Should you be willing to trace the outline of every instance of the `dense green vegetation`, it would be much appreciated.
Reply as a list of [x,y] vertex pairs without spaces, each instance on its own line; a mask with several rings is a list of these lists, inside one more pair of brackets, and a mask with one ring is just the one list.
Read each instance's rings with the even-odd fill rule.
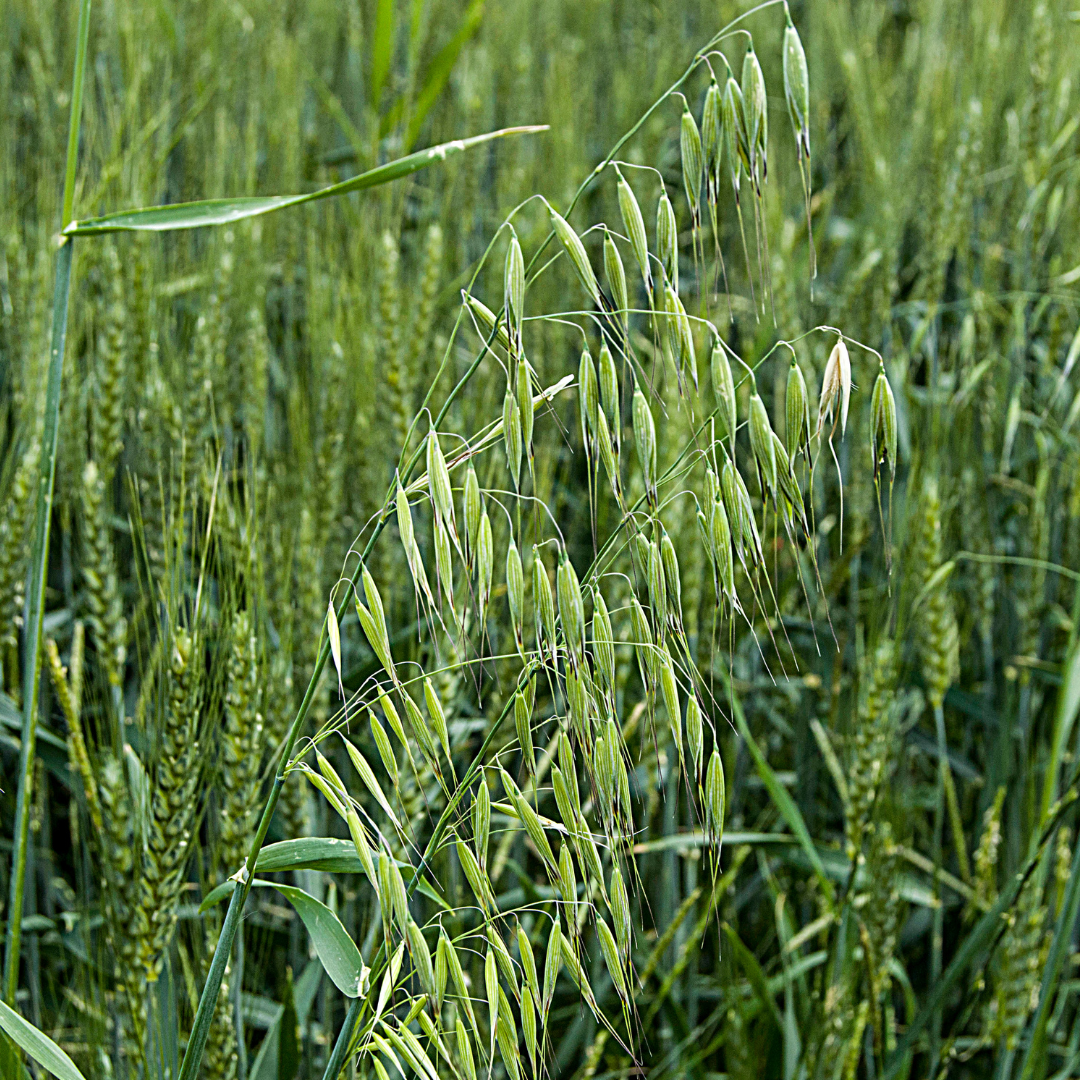
[[[74,0],[0,0],[0,882],[6,943],[0,1026],[26,1049],[34,1031],[52,1042],[26,1052],[0,1043],[0,1074],[44,1076],[42,1061],[66,1078],[972,1077],[1021,1080],[1080,1075],[1080,197],[1077,15],[1062,0],[99,0],[90,12],[77,157],[67,149],[80,6]],[[206,228],[115,229],[86,222],[134,206],[313,192],[440,143],[523,125],[548,126],[437,154],[409,176]],[[34,653],[35,520],[46,523],[43,664],[39,683],[24,659]],[[52,513],[36,517],[52,405],[60,401]],[[60,397],[49,391],[50,340],[67,303]],[[22,742],[35,686],[41,686],[34,756]]]

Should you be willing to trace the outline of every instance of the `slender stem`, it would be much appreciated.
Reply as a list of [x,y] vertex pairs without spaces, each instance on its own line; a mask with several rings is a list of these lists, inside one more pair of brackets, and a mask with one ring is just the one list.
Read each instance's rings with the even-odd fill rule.
[[[57,256],[50,352],[43,422],[41,467],[39,475],[30,574],[27,591],[22,688],[24,700],[10,890],[2,991],[3,998],[14,1007],[18,982],[26,872],[27,848],[38,716],[38,684],[42,662],[42,633],[59,424],[60,403],[73,252],[72,241],[62,243]],[[91,1],[82,0],[79,18],[61,225],[67,225],[72,212]]]
[[352,999],[345,1019],[340,1030],[331,1055],[327,1063],[323,1076],[323,1080],[337,1080],[345,1061],[352,1034],[364,1003],[365,999],[359,996]]

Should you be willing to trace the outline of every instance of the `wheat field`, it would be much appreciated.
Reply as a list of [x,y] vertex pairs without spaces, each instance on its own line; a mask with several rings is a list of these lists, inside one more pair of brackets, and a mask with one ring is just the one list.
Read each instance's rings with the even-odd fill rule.
[[1062,1078],[1080,1075],[1080,371],[1080,15],[1063,0],[576,0],[97,0],[0,0],[0,921],[0,1076],[14,1080],[433,1080]]

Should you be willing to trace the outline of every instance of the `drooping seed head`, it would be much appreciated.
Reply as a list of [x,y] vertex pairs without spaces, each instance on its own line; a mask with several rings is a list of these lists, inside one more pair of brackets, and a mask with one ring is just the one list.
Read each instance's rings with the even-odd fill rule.
[[444,711],[440,700],[430,680],[425,677],[424,682],[424,691],[425,701],[433,728],[448,760],[450,756],[450,746],[448,736],[448,729]]
[[[464,485],[465,534],[470,563],[475,558],[480,526],[480,519],[483,512],[483,501],[474,467],[470,461],[466,475]],[[399,523],[401,516],[399,506]]]
[[514,700],[515,727],[524,762],[530,775],[535,774],[535,751],[532,736],[530,711],[524,693],[518,691]]
[[512,391],[508,381],[503,406],[503,431],[507,462],[515,488],[519,479],[522,451],[521,417],[516,397]]
[[597,422],[596,439],[599,456],[616,498],[620,496],[620,489],[619,468],[607,418],[602,409],[597,412]]
[[604,251],[604,261],[605,275],[615,308],[623,325],[624,333],[627,329],[629,317],[629,302],[626,278],[623,263],[614,239],[609,232],[605,232]]
[[678,265],[678,239],[676,219],[672,205],[665,189],[662,186],[657,209],[657,249],[666,279],[677,294],[679,288]]
[[871,441],[872,461],[875,477],[882,461],[888,461],[891,478],[895,479],[897,444],[897,428],[896,405],[891,386],[882,366],[876,379],[872,394],[871,411]]
[[647,292],[651,297],[653,290],[653,282],[649,258],[645,226],[640,207],[631,187],[616,166],[618,181],[617,189],[619,206],[624,228],[629,239]]
[[809,456],[810,432],[810,419],[807,389],[801,369],[793,356],[788,373],[785,395],[785,446],[793,467],[796,453],[800,451]]
[[818,432],[821,432],[827,419],[833,415],[838,399],[842,437],[845,433],[852,382],[851,377],[850,359],[844,340],[840,337],[830,353],[824,373],[819,403]]
[[614,936],[601,916],[597,915],[596,924],[598,938],[604,959],[613,983],[619,995],[624,1001],[628,1000],[628,994],[626,982],[626,974],[623,968]]
[[632,927],[631,916],[627,892],[620,868],[616,865],[612,867],[610,888],[611,910],[615,932],[620,954],[624,962],[628,959],[631,939]]
[[474,844],[478,861],[482,869],[486,866],[486,860],[490,834],[490,795],[486,781],[482,778],[474,801],[473,816]]
[[587,347],[581,354],[578,376],[579,406],[582,427],[583,443],[588,446],[591,438],[595,436],[597,412],[599,408],[599,389],[593,359]]
[[744,58],[742,74],[742,87],[747,141],[750,164],[750,173],[759,189],[765,181],[767,172],[767,130],[768,118],[766,89],[762,70],[751,40]]
[[710,534],[716,565],[718,583],[725,598],[730,602],[735,598],[734,573],[734,560],[731,545],[731,533],[728,517],[723,501],[718,500],[713,503],[710,521]]
[[448,526],[452,527],[454,520],[454,510],[451,484],[447,465],[439,441],[437,432],[433,429],[429,433],[427,443],[427,464],[429,489],[436,512]]
[[520,643],[522,636],[524,605],[524,589],[523,570],[519,552],[511,536],[508,547],[506,569],[507,596],[516,638]]
[[[463,299],[481,327],[483,332],[489,335],[496,329],[496,315],[481,300],[463,291]],[[504,321],[499,323],[496,333],[496,341],[509,352],[510,342],[505,323]]]
[[650,603],[658,636],[663,634],[668,612],[668,598],[662,557],[658,545],[654,542],[650,542],[647,566],[647,581]]
[[688,744],[695,774],[700,778],[703,752],[703,726],[701,709],[695,694],[691,693],[688,697],[686,712],[686,731]]
[[608,611],[602,595],[597,590],[594,595],[594,614],[592,622],[593,640],[593,653],[597,671],[604,686],[610,691],[614,691],[615,681],[615,669],[614,636]]
[[672,738],[681,760],[683,754],[681,735],[681,711],[677,683],[670,654],[665,646],[661,646],[659,654],[659,670],[661,691],[668,716]]
[[538,981],[534,955],[530,939],[519,923],[517,930],[517,937],[522,969],[525,977],[526,984],[532,988],[534,992],[538,990],[539,985]]
[[703,487],[702,504],[707,512],[711,512],[711,505],[720,497],[719,484],[716,475],[711,466],[707,466]]
[[706,182],[706,197],[711,204],[715,205],[717,199],[723,148],[722,111],[722,94],[714,77],[710,82],[704,101],[701,132]]
[[643,683],[649,688],[654,681],[656,659],[653,644],[653,639],[645,613],[635,596],[630,599],[632,631],[636,653]]
[[513,330],[513,339],[516,345],[520,346],[525,286],[525,275],[522,251],[516,233],[512,232],[504,269],[504,302],[507,312],[507,316]]
[[615,364],[610,349],[605,341],[601,348],[599,356],[599,392],[601,405],[610,423],[617,426],[619,411],[619,390],[618,379]]
[[555,647],[555,607],[549,577],[538,546],[533,544],[533,600],[538,644],[545,639],[552,652]]
[[752,450],[764,494],[775,496],[777,489],[777,465],[770,421],[762,400],[755,390],[750,399],[749,412],[749,424]]
[[583,603],[578,576],[564,550],[562,551],[557,573],[557,589],[559,604],[559,612],[567,645],[572,655],[579,658],[583,650],[585,624]]
[[643,475],[646,489],[655,502],[656,472],[656,437],[654,421],[646,399],[640,388],[635,387],[632,410],[635,444]]
[[678,561],[674,546],[667,531],[663,529],[660,545],[660,550],[668,596],[674,605],[676,613],[681,613],[681,581]]
[[704,164],[704,157],[701,135],[693,116],[685,102],[680,125],[680,144],[682,172],[685,192],[690,206],[693,223],[697,225],[700,219],[700,203],[701,177]]
[[783,69],[785,96],[800,156],[810,157],[809,108],[809,86],[807,60],[800,37],[788,14],[783,44]]
[[424,991],[433,997],[435,996],[435,981],[430,951],[422,932],[414,920],[410,919],[407,928],[407,938],[417,976]]
[[562,964],[562,937],[559,919],[554,918],[546,949],[543,995],[543,1013],[546,1019],[554,994],[558,977]]
[[714,748],[708,766],[706,778],[706,826],[715,843],[719,844],[723,833],[726,799],[725,781],[723,764],[718,750]]
[[549,212],[553,227],[581,283],[596,306],[601,307],[599,286],[582,241],[578,235],[565,219],[549,206]]
[[396,514],[400,537],[406,553],[411,551],[415,543],[415,534],[408,498],[400,482],[397,484],[396,501]]
[[711,355],[710,362],[714,394],[723,428],[734,444],[737,421],[736,398],[732,370],[727,356],[718,338],[714,343]]
[[750,163],[742,91],[734,77],[729,76],[725,86],[721,112],[725,146],[731,182],[738,200],[742,172],[750,173]]
[[519,361],[517,370],[516,393],[520,414],[522,439],[527,452],[531,458],[532,450],[534,419],[534,404],[529,366],[523,355]]

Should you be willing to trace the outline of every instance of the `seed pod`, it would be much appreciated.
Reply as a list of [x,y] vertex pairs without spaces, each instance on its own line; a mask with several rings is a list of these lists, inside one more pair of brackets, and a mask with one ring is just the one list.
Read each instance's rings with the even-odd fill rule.
[[695,774],[700,779],[703,754],[703,726],[701,709],[695,694],[691,693],[688,698],[686,710],[686,724],[687,740]]
[[559,886],[563,901],[566,907],[566,914],[568,925],[573,926],[576,920],[577,884],[575,870],[568,843],[562,843],[558,863]]
[[741,173],[744,169],[749,176],[750,166],[743,103],[743,93],[735,79],[729,76],[725,86],[721,112],[730,177],[737,201],[739,196],[741,179]]
[[515,696],[514,704],[515,716],[515,727],[524,762],[530,775],[535,774],[536,765],[535,758],[535,753],[531,729],[531,713],[524,693],[519,691]]
[[587,824],[583,817],[579,817],[578,830],[578,837],[580,844],[580,849],[585,858],[585,864],[589,874],[600,887],[606,899],[606,891],[604,887],[602,869],[600,859]]
[[521,1080],[517,1033],[511,1008],[505,994],[499,989],[499,1010],[497,1032],[500,1054],[508,1080]]
[[794,468],[788,457],[784,445],[773,431],[771,435],[774,446],[777,463],[779,490],[792,511],[797,511],[800,522],[803,515],[802,495],[795,477]]
[[425,701],[433,728],[437,736],[447,758],[450,759],[450,747],[448,737],[448,730],[444,712],[440,701],[429,679],[425,677],[424,682]]
[[665,188],[662,186],[657,209],[657,250],[666,279],[677,294],[679,288],[678,267],[678,241],[677,226],[674,211]]
[[437,515],[446,523],[449,529],[453,530],[455,519],[451,484],[448,470],[436,431],[432,429],[429,433],[427,444],[427,465],[429,489]]
[[680,374],[688,369],[696,389],[697,383],[696,358],[690,321],[680,297],[668,286],[665,290],[665,309],[669,316],[668,323],[669,343],[673,356],[676,358]]
[[607,419],[604,413],[601,409],[597,414],[597,437],[596,441],[600,459],[617,500],[621,498],[619,469]]
[[629,310],[629,301],[624,267],[616,244],[611,234],[605,231],[604,254],[605,275],[616,311],[622,323],[625,332],[628,328]]
[[742,74],[742,87],[747,140],[750,163],[750,173],[759,192],[767,176],[767,125],[768,121],[766,88],[762,71],[751,40],[744,58]]
[[516,793],[515,806],[526,831],[544,862],[552,869],[556,864],[555,858],[538,815],[519,792]]
[[611,622],[603,596],[597,591],[594,595],[594,614],[592,622],[594,659],[597,672],[605,688],[610,692],[614,692],[615,682],[615,670],[614,637]]
[[737,425],[736,397],[732,371],[728,358],[718,338],[714,343],[711,355],[710,362],[714,394],[723,428],[731,440],[733,446]]
[[681,711],[678,692],[678,687],[670,654],[666,648],[661,645],[659,660],[660,683],[673,741],[678,750],[680,761],[683,755],[681,733]]
[[607,739],[602,735],[597,737],[594,746],[594,779],[599,800],[602,819],[607,820],[611,817],[611,804],[613,788],[613,778],[610,768],[610,761],[607,749]]
[[559,760],[561,768],[576,807],[580,810],[580,800],[577,781],[575,762],[569,738],[564,730],[559,737]]
[[436,567],[438,583],[449,604],[453,609],[453,572],[452,551],[449,535],[442,518],[436,514],[433,518],[433,535],[436,558]]
[[785,445],[793,468],[795,454],[800,451],[809,456],[810,432],[810,419],[807,389],[801,369],[793,356],[788,374],[785,397]]
[[619,390],[617,374],[613,358],[606,342],[601,347],[599,358],[599,384],[600,402],[609,422],[617,429],[619,413]]
[[842,437],[845,434],[851,388],[851,379],[850,358],[844,341],[841,336],[832,349],[825,368],[819,402],[818,432],[821,432],[826,421],[833,413],[838,396],[840,399],[840,418]]
[[459,840],[456,845],[459,861],[475,897],[485,913],[494,909],[494,900],[492,896],[486,875],[481,869],[475,855],[471,849]]
[[560,817],[564,825],[572,835],[576,832],[578,809],[572,801],[571,793],[562,770],[557,766],[552,766],[552,784]]
[[394,916],[399,929],[404,931],[410,921],[407,894],[401,872],[397,864],[388,851],[384,848],[380,858],[380,869],[384,862],[388,867],[387,873],[390,897],[393,908]]
[[720,496],[719,483],[711,467],[707,466],[705,480],[703,490],[703,505],[708,512],[712,505]]
[[785,96],[800,157],[810,158],[809,107],[809,86],[806,56],[797,30],[791,21],[788,13],[783,45],[783,69]]
[[520,959],[526,985],[532,989],[534,994],[538,991],[539,985],[532,946],[528,935],[519,923],[517,930],[517,937]]
[[411,758],[411,754],[405,732],[397,712],[389,697],[380,691],[379,696],[379,703],[391,727]]
[[553,227],[580,281],[597,308],[601,306],[599,286],[581,239],[565,219],[549,206],[549,213]]
[[449,954],[453,952],[453,947],[444,930],[441,926],[436,949],[436,953],[434,965],[434,993],[436,1009],[436,1016],[441,1014],[449,972],[450,964]]
[[737,474],[730,458],[725,455],[725,459],[721,472],[721,486],[722,504],[726,512],[726,519],[731,531],[731,537],[738,551],[742,550],[744,528],[742,519],[743,509],[739,496]]
[[529,1056],[530,1071],[535,1077],[536,1073],[537,1034],[535,1010],[533,993],[527,985],[522,991],[521,1000],[521,1011],[522,1027],[525,1039],[526,1049]]
[[516,394],[519,406],[522,438],[527,455],[531,460],[533,451],[534,405],[528,362],[523,357],[519,360],[517,372]]
[[701,133],[705,171],[706,197],[711,204],[715,205],[718,195],[723,145],[722,122],[722,94],[714,77],[706,93],[703,109]]
[[565,552],[561,551],[557,574],[557,589],[559,605],[559,612],[568,649],[574,657],[581,657],[583,648],[584,636],[584,609],[580,586],[577,575]]
[[663,529],[660,545],[660,551],[668,597],[673,600],[677,619],[681,620],[681,585],[679,567],[675,550],[669,535]]
[[510,471],[512,480],[516,489],[520,472],[522,449],[521,417],[516,398],[508,384],[503,405],[503,431],[508,467]]
[[[486,334],[490,335],[492,331],[496,329],[496,315],[478,299],[464,292],[462,294],[466,304],[480,324]],[[505,322],[500,322],[496,334],[497,342],[509,352],[510,344]]]
[[644,612],[636,598],[632,596],[630,601],[631,611],[632,631],[634,638],[634,642],[643,684],[649,689],[654,682],[656,658],[654,652],[653,638]]
[[522,251],[516,233],[512,232],[506,258],[504,274],[504,301],[509,321],[513,331],[512,340],[520,347],[525,287],[525,275]]
[[650,604],[653,612],[654,622],[658,638],[662,637],[667,619],[668,605],[668,599],[662,558],[658,547],[654,542],[650,542],[647,569],[647,580]]
[[508,547],[506,569],[507,596],[516,639],[519,647],[523,644],[524,589],[523,572],[520,555],[512,537]]
[[458,1056],[464,1075],[464,1080],[477,1080],[474,1058],[470,1041],[462,1020],[459,1016],[456,1020],[456,1033]]
[[714,748],[708,766],[706,780],[706,826],[716,845],[722,840],[726,799],[724,771],[722,760],[718,751]]
[[875,476],[882,461],[887,460],[891,478],[895,479],[897,442],[897,425],[895,400],[888,379],[882,366],[876,379],[872,394],[871,411],[871,439],[872,461]]
[[477,551],[477,563],[479,602],[479,616],[482,624],[490,599],[493,568],[493,541],[490,521],[485,509],[481,517]]
[[494,950],[489,946],[485,958],[484,977],[486,996],[489,1012],[489,1018],[492,1042],[496,1036],[499,1000],[498,973]]
[[684,100],[684,108],[681,119],[680,130],[680,142],[682,173],[687,199],[690,206],[693,225],[696,229],[700,223],[700,200],[701,178],[704,161],[702,138],[696,123]]
[[533,544],[533,599],[538,649],[545,639],[554,657],[556,647],[555,620],[555,607],[549,577],[538,546]]
[[635,388],[633,400],[633,424],[635,443],[643,474],[646,489],[655,503],[656,469],[656,438],[654,421],[646,399],[640,388]]
[[559,922],[556,918],[553,922],[546,949],[542,1013],[546,1027],[546,1019],[554,994],[562,963],[562,936]]
[[397,485],[396,500],[396,514],[400,537],[407,556],[410,554],[415,543],[415,534],[407,494],[399,481]]
[[385,730],[379,722],[374,712],[369,707],[368,711],[370,728],[382,762],[387,773],[396,787],[397,784],[398,768],[391,744]]
[[384,850],[380,852],[377,868],[378,885],[377,892],[379,898],[382,921],[385,933],[389,934],[393,930],[394,911],[390,873],[390,864],[392,860]]
[[653,292],[653,282],[649,258],[644,220],[639,205],[631,187],[616,166],[618,178],[617,190],[621,217],[639,268],[646,291],[650,297]]
[[624,963],[628,960],[632,928],[631,917],[627,892],[620,869],[617,865],[612,867],[610,893],[611,903],[610,908],[612,915],[619,952]]
[[[474,467],[470,460],[466,475],[464,489],[465,532],[468,566],[471,571],[476,554],[481,515],[483,511],[483,501]],[[399,508],[399,523],[401,517]]]
[[477,858],[481,868],[485,870],[490,831],[490,794],[486,783],[482,778],[474,798],[473,817],[474,842]]
[[357,855],[360,860],[366,876],[378,896],[382,899],[382,889],[379,877],[376,871],[373,854],[364,829],[357,812],[354,807],[348,806],[346,812],[346,820]]
[[596,428],[596,418],[599,405],[599,390],[591,353],[586,347],[581,354],[578,377],[579,397],[579,407],[582,427],[583,443],[587,448],[594,435]]
[[[369,597],[374,596],[376,603],[370,608],[361,603],[359,595],[354,594],[354,601],[358,617],[369,644],[391,679],[396,681],[396,674],[392,660],[384,616],[378,591],[372,579]],[[365,566],[364,572],[365,593],[370,575]]]
[[494,928],[493,924],[489,924],[486,928],[486,936],[494,951],[499,970],[505,982],[510,988],[515,998],[519,996],[515,969],[508,948],[500,935]]
[[739,519],[742,529],[742,543],[750,552],[753,558],[759,566],[764,566],[764,556],[760,537],[749,494],[742,476],[736,468],[734,475],[736,496],[740,507]]
[[615,939],[611,931],[601,916],[597,915],[596,920],[597,935],[608,970],[617,991],[624,1001],[628,1001],[628,996],[625,973],[623,969]]
[[584,667],[576,671],[571,664],[567,669],[565,674],[567,699],[570,709],[571,718],[580,736],[584,737],[589,729],[588,724],[590,715],[589,698],[583,677]]
[[410,919],[407,925],[407,934],[410,953],[421,985],[425,992],[435,998],[435,980],[430,951],[422,932],[416,922]]
[[762,400],[755,390],[750,399],[749,412],[749,423],[751,444],[763,496],[767,494],[774,497],[777,489],[777,465],[770,421]]

